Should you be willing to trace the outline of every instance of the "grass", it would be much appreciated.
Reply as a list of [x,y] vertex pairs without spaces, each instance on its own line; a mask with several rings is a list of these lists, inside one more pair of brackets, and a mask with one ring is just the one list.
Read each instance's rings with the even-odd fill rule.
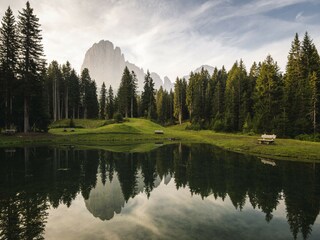
[[[208,143],[231,151],[244,153],[274,159],[281,159],[297,161],[320,161],[320,143],[302,141],[290,139],[276,139],[275,145],[264,145],[258,144],[257,140],[260,136],[249,136],[241,134],[219,133],[206,130],[199,131],[185,130],[188,123],[169,127],[163,127],[146,119],[131,119],[123,123],[118,123],[106,125],[104,121],[98,120],[74,120],[76,125],[81,125],[85,128],[76,128],[74,133],[68,129],[65,133],[60,127],[65,124],[70,120],[63,120],[52,125],[49,134],[21,135],[13,136],[0,136],[0,146],[8,146],[26,144],[69,144],[85,146],[92,148],[96,148],[117,151],[145,151],[150,150],[158,146],[155,142],[160,142],[164,144],[172,143],[171,139],[177,139],[185,143]],[[164,135],[158,135],[154,134],[154,130],[164,130]]]

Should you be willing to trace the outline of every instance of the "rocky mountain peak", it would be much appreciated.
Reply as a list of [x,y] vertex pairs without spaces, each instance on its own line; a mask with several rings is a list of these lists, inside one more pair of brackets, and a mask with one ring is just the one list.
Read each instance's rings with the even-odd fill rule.
[[[130,71],[134,71],[137,77],[138,81],[138,90],[142,91],[143,87],[145,73],[143,69],[130,62],[126,61],[124,55],[121,51],[120,47],[114,45],[111,41],[106,40],[102,40],[97,43],[94,43],[92,47],[86,52],[84,60],[81,68],[81,72],[85,68],[89,68],[90,75],[96,82],[98,87],[102,87],[101,86],[104,81],[108,88],[110,84],[114,90],[118,89],[121,79],[123,71],[126,65]],[[165,87],[161,77],[157,73],[151,72],[151,76],[155,82],[155,86],[157,89],[161,86],[168,90],[167,86],[170,86],[171,81],[167,78]]]

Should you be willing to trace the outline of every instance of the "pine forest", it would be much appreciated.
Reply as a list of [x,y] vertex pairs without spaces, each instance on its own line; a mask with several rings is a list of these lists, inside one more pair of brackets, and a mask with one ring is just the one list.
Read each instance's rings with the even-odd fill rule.
[[169,92],[161,87],[157,90],[149,71],[145,74],[143,92],[138,92],[136,75],[126,67],[123,71],[120,87],[116,89],[105,85],[97,86],[88,69],[84,69],[79,75],[69,63],[46,62],[42,43],[41,24],[28,1],[25,8],[18,12],[17,18],[8,6],[1,23],[0,38],[0,128],[15,128],[20,132],[39,131],[46,132],[50,123],[60,119],[110,119],[120,115],[125,118],[140,117],[151,119],[163,125],[180,124],[186,121],[192,123],[187,127],[194,130],[206,129],[227,132],[262,133],[275,133],[280,136],[293,137],[303,134],[319,134],[320,112],[320,58],[314,42],[307,32],[301,37],[295,34],[288,54],[285,72],[281,71],[275,59],[269,54],[264,60],[255,62],[248,69],[240,58],[228,71],[224,66],[214,69],[212,76],[204,68],[199,72],[191,72],[188,79],[177,77],[173,89]]

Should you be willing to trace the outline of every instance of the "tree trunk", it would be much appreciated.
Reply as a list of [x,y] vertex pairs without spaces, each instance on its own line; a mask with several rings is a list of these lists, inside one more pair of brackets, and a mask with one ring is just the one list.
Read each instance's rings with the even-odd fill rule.
[[133,97],[131,97],[131,118],[133,118]]
[[68,119],[69,118],[68,113],[69,109],[68,108],[68,100],[69,102],[68,97],[68,88],[67,86],[66,91],[65,106],[65,118]]
[[52,86],[53,90],[53,117],[54,123],[57,119],[57,113],[56,109],[57,111],[56,102],[57,104],[56,97],[56,80],[53,80]]
[[27,133],[29,129],[29,112],[28,99],[25,95],[24,100],[24,133]]
[[61,119],[60,112],[60,97],[59,84],[57,84],[56,94],[57,100],[57,120],[60,120]]

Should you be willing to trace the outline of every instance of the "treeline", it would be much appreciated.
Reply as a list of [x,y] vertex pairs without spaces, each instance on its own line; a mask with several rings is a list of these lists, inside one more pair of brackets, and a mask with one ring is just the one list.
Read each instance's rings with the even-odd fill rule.
[[47,68],[45,61],[42,43],[41,31],[39,21],[28,1],[25,8],[19,13],[17,23],[10,6],[6,11],[1,23],[0,36],[0,128],[17,128],[17,130],[26,132],[31,131],[46,131],[50,122],[65,118],[98,118],[99,106],[97,98],[97,88],[95,82],[91,79],[88,69],[84,69],[80,77],[68,62],[60,66],[55,60]]
[[65,118],[91,118],[112,119],[116,116],[131,117],[146,117],[165,125],[190,120],[190,129],[209,129],[217,131],[236,132],[274,133],[284,136],[292,136],[315,133],[319,132],[320,110],[320,58],[316,48],[307,32],[301,43],[297,33],[292,43],[285,72],[281,73],[277,64],[270,55],[262,62],[254,62],[248,73],[242,60],[236,61],[228,73],[225,68],[215,68],[212,76],[204,69],[196,73],[191,72],[188,80],[177,78],[173,89],[169,92],[162,88],[156,90],[149,72],[145,75],[144,88],[141,94],[137,89],[137,81],[135,73],[125,67],[119,88],[117,92],[103,83],[98,100],[96,83],[91,78],[88,70],[84,68],[80,77],[68,62],[60,66],[55,60],[46,67],[41,41],[42,39],[39,21],[27,1],[26,8],[19,12],[17,23],[10,8],[7,9],[3,18],[0,33],[0,92],[0,127],[10,128],[15,127],[20,131],[41,130],[46,130],[50,122]]
[[315,133],[319,131],[318,125],[320,118],[318,114],[320,110],[320,60],[318,52],[307,32],[301,43],[297,33],[294,38],[288,57],[286,72],[282,74],[277,63],[269,54],[263,62],[254,62],[248,73],[242,60],[236,61],[228,73],[224,67],[220,69],[215,68],[212,76],[204,69],[196,73],[191,72],[188,80],[177,78],[174,87],[174,92],[168,92],[160,88],[157,92],[154,88],[154,84],[149,72],[145,75],[144,89],[140,97],[136,93],[136,85],[125,79],[130,78],[135,79],[134,73],[130,74],[129,70],[125,68],[118,95],[119,105],[113,108],[126,116],[146,117],[157,121],[163,124],[171,124],[178,120],[180,124],[187,119],[192,123],[189,128],[197,130],[202,129],[209,129],[217,131],[236,132],[274,133],[281,136],[292,136]]
[[241,131],[248,132],[272,132],[284,136],[293,136],[303,133],[314,133],[318,131],[317,126],[320,119],[317,114],[320,110],[319,97],[320,84],[319,86],[320,62],[318,52],[307,32],[301,43],[297,33],[294,39],[289,53],[285,74],[281,73],[277,64],[269,54],[263,62],[254,62],[248,73],[242,60],[236,62],[228,73],[224,68],[220,69],[215,68],[212,77],[204,69],[199,73],[191,73],[188,84],[183,80],[177,79],[175,86],[175,92],[183,92],[179,95],[175,93],[175,98],[181,102],[176,110],[183,120],[189,118],[194,129],[212,129],[218,131],[237,132]]

